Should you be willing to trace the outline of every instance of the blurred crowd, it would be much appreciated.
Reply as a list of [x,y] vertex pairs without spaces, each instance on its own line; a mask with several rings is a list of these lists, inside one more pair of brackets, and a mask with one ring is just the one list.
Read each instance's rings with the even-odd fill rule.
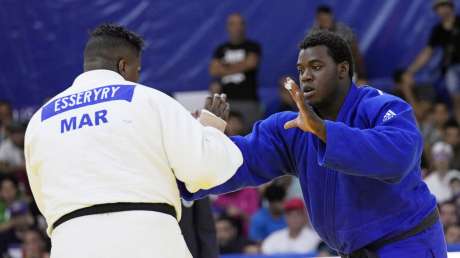
[[[432,8],[440,18],[440,23],[434,26],[428,43],[411,65],[394,72],[393,77],[394,85],[388,92],[404,99],[412,105],[425,145],[421,165],[424,180],[438,202],[440,214],[448,244],[460,244],[460,52],[460,19],[456,16],[453,2],[448,0],[435,0]],[[287,176],[258,188],[251,188],[205,199],[205,203],[184,203],[184,218],[181,226],[192,253],[199,253],[201,243],[208,243],[208,249],[195,257],[212,257],[216,254],[241,253],[251,254],[314,253],[320,256],[335,255],[334,251],[329,249],[310,226],[299,183],[295,177]],[[0,101],[0,257],[23,258],[42,258],[49,257],[50,244],[45,232],[46,223],[35,205],[27,182],[23,149],[26,124],[14,119],[12,106],[6,101]],[[296,111],[295,105],[282,84],[284,77],[280,78],[277,102],[267,106],[261,105],[258,92],[257,73],[263,52],[260,44],[246,37],[244,17],[236,13],[227,18],[228,41],[217,47],[210,63],[209,72],[212,79],[209,89],[211,93],[226,93],[232,108],[228,122],[226,134],[230,136],[247,134],[254,122],[275,112],[286,111]],[[356,65],[354,80],[359,87],[367,83],[366,67],[358,46],[358,41],[351,28],[335,19],[332,8],[326,6],[318,6],[311,32],[324,29],[336,32],[349,43]],[[428,61],[435,47],[444,49],[444,58],[438,69],[446,76],[444,82],[439,85],[416,81],[413,76]],[[200,240],[194,230],[205,232],[204,237],[210,241]],[[437,87],[447,88],[447,95],[440,95]],[[197,213],[188,209],[195,207]],[[192,245],[189,238],[195,238]]]

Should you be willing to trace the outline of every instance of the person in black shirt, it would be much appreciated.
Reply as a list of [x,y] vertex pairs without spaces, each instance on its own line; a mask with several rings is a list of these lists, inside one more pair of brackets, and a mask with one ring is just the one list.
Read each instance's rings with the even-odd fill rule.
[[233,110],[239,111],[243,114],[248,128],[252,123],[261,118],[261,111],[259,103],[258,94],[257,74],[261,52],[260,44],[245,38],[245,23],[243,18],[240,14],[234,13],[229,16],[227,22],[227,28],[229,36],[229,41],[217,47],[214,53],[209,70],[211,76],[220,82],[220,92],[226,94]]
[[182,218],[179,224],[186,243],[191,253],[194,258],[214,258],[218,257],[218,247],[215,226],[209,198],[205,198],[197,201],[188,201],[182,200]]
[[420,52],[414,62],[410,65],[405,74],[408,77],[413,77],[413,75],[429,61],[435,47],[441,47],[443,50],[443,56],[441,66],[442,70],[445,74],[445,80],[446,86],[453,100],[455,105],[460,105],[460,16],[456,16],[454,4],[452,0],[435,0],[433,4],[433,9],[440,18],[441,22],[434,26],[431,32],[427,46]]

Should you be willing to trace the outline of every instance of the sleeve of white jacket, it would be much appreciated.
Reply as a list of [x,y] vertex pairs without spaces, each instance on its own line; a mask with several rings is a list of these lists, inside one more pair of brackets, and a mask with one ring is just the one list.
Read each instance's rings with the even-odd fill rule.
[[171,167],[174,172],[177,179],[185,183],[187,190],[193,193],[201,189],[208,189],[224,183],[234,175],[243,162],[242,154],[238,147],[222,132],[212,127],[204,126],[197,121],[186,109],[173,99],[167,98],[159,109],[163,138],[164,147]]
[[30,137],[28,133],[26,131],[24,146],[25,164],[29,183],[34,199],[35,203],[36,203],[38,208],[43,215],[44,215],[43,210],[42,210],[44,206],[43,204],[43,200],[41,192],[42,192],[41,187],[41,181],[39,176],[37,173],[36,169],[30,165],[30,147],[31,149],[30,141]]

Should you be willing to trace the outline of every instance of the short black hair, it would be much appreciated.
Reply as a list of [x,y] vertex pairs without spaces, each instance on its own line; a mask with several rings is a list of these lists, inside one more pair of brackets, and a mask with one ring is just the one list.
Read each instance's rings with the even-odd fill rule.
[[26,122],[18,121],[12,121],[6,128],[6,130],[10,133],[24,133],[26,132],[27,124]]
[[2,186],[3,188],[3,183],[7,181],[9,181],[13,184],[16,189],[20,188],[19,187],[19,183],[17,178],[13,175],[7,175],[9,174],[1,176],[0,181],[0,190]]
[[271,185],[270,185],[265,189],[264,196],[269,202],[283,201],[286,195],[286,189],[281,186],[272,183]]
[[114,65],[117,60],[121,57],[120,50],[125,49],[132,50],[138,57],[142,50],[144,43],[143,39],[135,33],[121,26],[113,24],[103,24],[100,25],[90,32],[90,37],[85,47],[84,54],[85,61],[98,59],[100,61]]
[[450,118],[443,126],[444,131],[445,130],[449,128],[459,128],[459,124],[458,123],[454,118]]
[[328,14],[332,14],[332,8],[330,6],[326,5],[319,5],[316,10],[316,14],[324,13]]
[[320,46],[326,46],[328,53],[336,63],[340,63],[346,61],[349,65],[349,75],[351,80],[353,78],[354,70],[354,63],[350,47],[346,41],[342,37],[335,33],[325,30],[319,30],[308,34],[304,39],[299,45],[300,49],[306,49],[311,47]]
[[0,99],[0,105],[9,106],[7,107],[11,108],[11,103],[10,102],[6,100]]
[[236,229],[237,235],[240,235],[242,232],[243,227],[241,219],[237,217],[233,217],[224,212],[216,219],[216,222],[225,221],[227,221],[232,227]]

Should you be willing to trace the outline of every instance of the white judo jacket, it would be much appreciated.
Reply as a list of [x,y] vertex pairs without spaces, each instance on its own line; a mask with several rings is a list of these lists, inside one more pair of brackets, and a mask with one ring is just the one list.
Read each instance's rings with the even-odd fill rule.
[[243,161],[241,151],[222,132],[212,127],[204,126],[191,116],[187,110],[172,98],[154,89],[135,83],[124,80],[121,75],[109,70],[93,70],[79,75],[71,86],[53,98],[33,115],[26,132],[25,151],[27,173],[33,194],[39,208],[48,223],[48,234],[52,234],[51,225],[62,216],[75,210],[97,204],[121,202],[139,202],[166,203],[175,207],[179,220],[181,215],[180,195],[176,183],[176,179],[185,183],[188,190],[192,192],[213,187],[223,183],[232,177]]

